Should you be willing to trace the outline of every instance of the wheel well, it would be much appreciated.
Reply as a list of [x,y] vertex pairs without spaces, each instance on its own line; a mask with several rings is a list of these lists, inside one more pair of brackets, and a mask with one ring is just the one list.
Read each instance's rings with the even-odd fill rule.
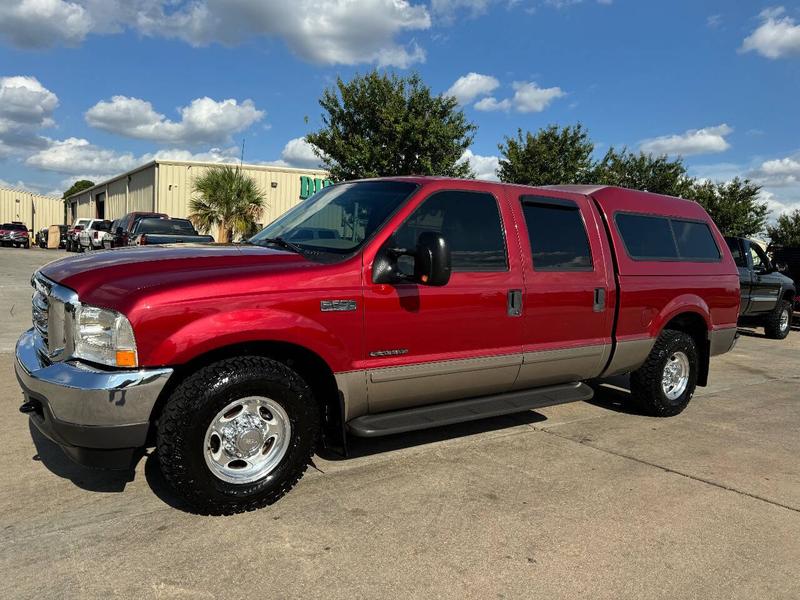
[[707,385],[709,368],[710,352],[710,342],[708,334],[708,328],[704,319],[701,315],[691,312],[686,312],[673,317],[663,328],[681,331],[690,335],[694,339],[699,355],[700,360],[697,384],[701,386]]
[[183,365],[178,366],[160,395],[151,414],[151,436],[155,433],[155,425],[167,400],[175,389],[186,377],[207,365],[230,357],[250,355],[263,356],[282,362],[294,370],[308,383],[321,410],[323,441],[328,446],[344,446],[342,417],[343,413],[338,387],[332,371],[326,362],[316,353],[302,346],[281,342],[264,341],[239,344],[219,348],[195,358]]

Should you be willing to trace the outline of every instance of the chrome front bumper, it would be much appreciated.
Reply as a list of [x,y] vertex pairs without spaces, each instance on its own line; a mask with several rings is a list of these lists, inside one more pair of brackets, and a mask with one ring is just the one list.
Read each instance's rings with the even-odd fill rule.
[[30,415],[31,423],[45,436],[61,446],[66,453],[78,463],[90,466],[112,468],[126,468],[130,463],[136,448],[146,445],[153,407],[172,373],[170,368],[144,369],[132,371],[98,369],[81,363],[68,361],[51,363],[44,359],[44,347],[40,336],[32,328],[21,336],[16,345],[15,373],[25,395],[25,403],[21,409]]
[[17,376],[25,392],[40,400],[45,400],[58,420],[75,424],[91,426],[109,426],[148,423],[155,403],[173,371],[171,368],[144,369],[132,371],[126,370],[104,370],[88,366],[82,363],[69,361],[48,363],[42,359],[41,341],[32,328],[24,333],[17,342],[15,367]]

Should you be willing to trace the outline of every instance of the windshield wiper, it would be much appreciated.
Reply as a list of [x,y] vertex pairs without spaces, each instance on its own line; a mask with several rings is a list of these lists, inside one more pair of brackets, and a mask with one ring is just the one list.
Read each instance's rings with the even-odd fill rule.
[[258,242],[270,243],[291,251],[301,255],[315,255],[320,254],[316,251],[305,248],[287,240],[281,237],[274,238],[263,238]]

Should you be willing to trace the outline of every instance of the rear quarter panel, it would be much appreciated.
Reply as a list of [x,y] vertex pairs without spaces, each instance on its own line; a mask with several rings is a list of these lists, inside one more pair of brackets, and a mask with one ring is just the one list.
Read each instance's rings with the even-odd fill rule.
[[[617,262],[620,288],[617,339],[623,341],[657,336],[670,319],[684,312],[693,312],[703,317],[709,330],[736,327],[740,294],[739,274],[723,236],[703,208],[694,201],[636,191],[610,188],[606,188],[593,195],[608,221]],[[620,211],[701,221],[708,224],[720,253],[721,259],[715,262],[691,261],[659,261],[635,260],[629,256],[613,219]]]

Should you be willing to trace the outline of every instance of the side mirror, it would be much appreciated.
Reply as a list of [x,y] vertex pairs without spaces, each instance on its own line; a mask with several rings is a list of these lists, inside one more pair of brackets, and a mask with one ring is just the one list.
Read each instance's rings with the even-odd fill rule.
[[419,236],[415,253],[414,270],[414,279],[418,284],[433,286],[444,286],[449,282],[451,271],[451,254],[449,246],[442,235],[432,232],[423,232]]
[[[449,282],[451,271],[451,255],[449,246],[444,238],[439,234],[432,232],[424,232],[419,235],[416,248],[412,250],[401,248],[383,248],[378,254],[373,265],[373,272],[372,279],[374,284],[387,284],[410,283],[432,286],[444,286]],[[411,256],[414,260],[414,275],[407,275],[398,268],[398,258],[402,256]]]

